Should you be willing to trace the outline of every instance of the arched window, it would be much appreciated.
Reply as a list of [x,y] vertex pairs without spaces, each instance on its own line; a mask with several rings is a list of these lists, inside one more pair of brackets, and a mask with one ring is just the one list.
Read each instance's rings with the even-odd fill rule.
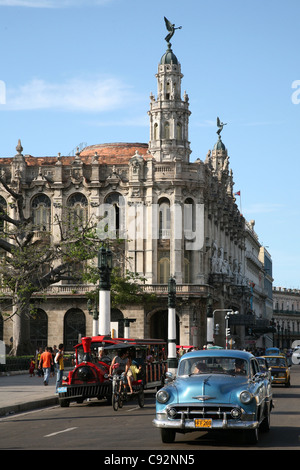
[[31,203],[33,223],[33,230],[40,231],[50,231],[51,213],[51,202],[49,197],[44,194],[39,194],[33,198]]
[[74,308],[72,308],[65,314],[64,321],[64,344],[65,350],[73,350],[73,347],[79,342],[80,338],[86,336],[86,321],[85,316],[82,310]]
[[111,312],[111,330],[113,334],[114,332],[114,337],[123,338],[124,338],[124,316],[122,312],[118,309],[112,309]]
[[167,82],[166,87],[166,99],[168,100],[170,99],[171,91],[171,86],[170,82]]
[[159,230],[159,238],[162,239],[169,239],[170,237],[171,219],[170,208],[170,204],[168,199],[162,199],[159,203],[159,224],[158,222]]
[[67,204],[69,211],[69,226],[74,228],[75,227],[77,228],[83,225],[87,222],[88,214],[88,202],[86,196],[81,193],[75,193],[68,198]]
[[156,122],[154,125],[154,140],[158,140],[158,125]]
[[177,123],[176,128],[176,139],[178,140],[182,140],[182,127],[181,123]]
[[193,199],[189,198],[187,198],[184,202],[184,235],[187,240],[191,240],[194,238],[194,234],[196,225],[196,221],[195,206]]
[[106,210],[104,215],[106,219],[105,229],[111,237],[121,238],[125,238],[125,201],[124,197],[120,194],[115,192],[108,195],[105,199]]
[[168,257],[164,257],[160,259],[158,263],[158,283],[161,284],[167,284],[170,276],[170,260]]
[[170,139],[170,127],[169,122],[165,122],[164,127],[164,138],[166,139]]
[[36,313],[33,313],[30,319],[30,341],[35,350],[42,347],[44,349],[48,344],[48,317],[45,311],[41,309],[37,309]]

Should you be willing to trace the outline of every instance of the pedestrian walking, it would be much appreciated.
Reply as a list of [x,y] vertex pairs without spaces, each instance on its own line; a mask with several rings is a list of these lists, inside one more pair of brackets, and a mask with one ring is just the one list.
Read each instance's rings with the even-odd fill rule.
[[43,351],[42,348],[39,348],[36,354],[36,365],[37,373],[38,377],[44,376],[43,375],[43,371],[41,366],[40,368],[40,359]]
[[43,368],[44,376],[44,385],[47,386],[49,382],[50,373],[51,369],[51,364],[53,364],[52,354],[51,353],[49,349],[51,348],[47,347],[45,348],[45,352],[41,354],[39,366],[40,369]]
[[35,360],[33,357],[30,362],[29,371],[30,377],[35,376]]
[[61,387],[62,383],[63,374],[64,370],[64,360],[63,356],[64,352],[64,345],[61,343],[58,348],[59,348],[57,353],[56,354],[54,361],[56,365],[57,369],[56,389],[56,393],[58,393],[58,388]]

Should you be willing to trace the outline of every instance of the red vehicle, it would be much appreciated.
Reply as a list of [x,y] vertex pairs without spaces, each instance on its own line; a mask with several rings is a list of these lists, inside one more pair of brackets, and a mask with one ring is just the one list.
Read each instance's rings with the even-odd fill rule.
[[[106,399],[109,404],[112,400],[112,382],[109,376],[109,371],[111,362],[114,356],[117,355],[118,345],[123,349],[125,343],[130,351],[134,353],[134,361],[141,366],[141,376],[133,384],[133,389],[137,392],[141,390],[162,386],[164,383],[164,375],[167,369],[167,362],[164,353],[167,344],[162,340],[148,339],[143,339],[139,340],[135,339],[111,338],[107,336],[83,337],[82,342],[75,346],[75,368],[69,372],[68,377],[64,377],[62,385],[58,390],[60,406],[64,407],[68,406],[72,400],[81,403],[86,399],[91,398]],[[107,354],[103,357],[99,358],[99,350],[104,349]]]

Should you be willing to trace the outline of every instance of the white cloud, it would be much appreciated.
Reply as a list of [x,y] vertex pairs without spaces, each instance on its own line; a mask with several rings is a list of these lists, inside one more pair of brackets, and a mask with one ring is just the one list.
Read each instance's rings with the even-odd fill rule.
[[135,118],[126,118],[122,120],[106,120],[106,119],[102,121],[99,120],[95,121],[90,121],[87,123],[91,126],[100,127],[118,127],[116,126],[125,127],[149,127],[149,119],[147,115],[139,115]]
[[0,0],[0,6],[15,7],[43,8],[58,8],[77,7],[93,5],[97,6],[98,5],[102,5],[107,3],[112,0]]
[[40,79],[34,79],[14,89],[7,86],[6,95],[6,104],[1,107],[3,111],[8,110],[27,110],[50,109],[69,111],[99,112],[117,109],[129,104],[137,99],[129,86],[123,83],[119,79],[113,78],[99,78],[87,80],[74,78],[61,83],[50,83]]
[[254,204],[250,204],[247,208],[243,208],[243,212],[249,214],[255,214],[272,213],[283,210],[284,206],[283,204],[271,203],[258,203]]

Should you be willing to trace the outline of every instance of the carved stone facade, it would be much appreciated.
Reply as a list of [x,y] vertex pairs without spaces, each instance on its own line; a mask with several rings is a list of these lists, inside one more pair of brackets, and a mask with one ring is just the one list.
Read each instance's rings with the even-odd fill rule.
[[[145,291],[157,293],[158,302],[155,308],[143,305],[112,312],[113,327],[121,334],[121,318],[135,318],[137,322],[131,323],[131,336],[146,337],[167,337],[167,283],[170,276],[175,276],[177,288],[177,344],[193,344],[201,348],[206,342],[206,320],[208,300],[212,302],[211,308],[218,311],[215,320],[221,327],[215,341],[224,345],[224,315],[226,309],[239,310],[240,318],[253,313],[251,309],[251,287],[249,283],[246,241],[249,235],[245,220],[239,211],[233,191],[234,181],[228,153],[220,135],[215,145],[205,158],[190,162],[190,144],[188,138],[189,112],[189,100],[186,92],[181,99],[181,65],[169,47],[158,65],[157,82],[157,97],[150,95],[150,140],[148,144],[115,143],[87,146],[73,157],[33,157],[25,154],[19,141],[16,157],[0,159],[0,170],[8,183],[22,188],[25,198],[25,210],[28,215],[39,207],[54,241],[56,236],[55,217],[61,218],[66,206],[85,211],[88,218],[101,216],[111,210],[112,217],[108,218],[110,235],[118,234],[126,238],[125,247],[129,259],[127,268],[146,277]],[[39,343],[57,344],[63,342],[69,346],[73,342],[75,334],[92,335],[92,317],[88,314],[85,293],[89,286],[73,286],[60,284],[50,288],[47,297],[39,306],[47,334]],[[236,347],[245,347],[245,322],[235,323]],[[0,189],[0,199],[9,212],[14,210],[13,202],[4,189]],[[3,338],[8,345],[12,329],[9,321],[4,323]],[[44,236],[41,224],[36,236]],[[68,333],[73,327],[74,333]]]
[[275,329],[274,334],[274,346],[278,347],[281,349],[286,349],[300,345],[300,289],[294,289],[278,287],[273,287],[273,320]]

